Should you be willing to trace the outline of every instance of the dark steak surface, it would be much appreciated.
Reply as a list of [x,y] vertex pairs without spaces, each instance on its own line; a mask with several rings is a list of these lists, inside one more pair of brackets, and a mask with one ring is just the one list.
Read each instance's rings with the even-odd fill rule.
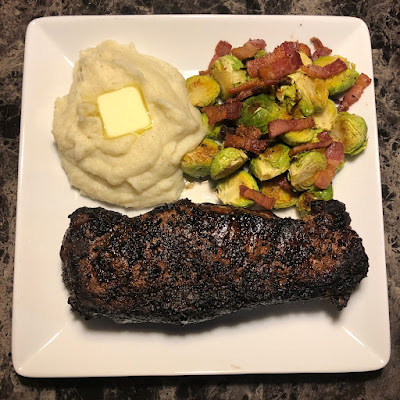
[[250,309],[260,305],[328,298],[340,308],[345,306],[350,295],[368,270],[368,259],[359,236],[350,227],[350,218],[343,203],[332,200],[327,202],[319,201],[313,203],[311,214],[301,219],[279,218],[269,212],[248,211],[227,206],[208,204],[195,204],[186,199],[175,203],[158,207],[148,213],[132,218],[101,208],[80,208],[70,215],[70,225],[65,234],[60,254],[63,266],[63,279],[69,291],[69,302],[73,310],[86,318],[105,316],[119,323],[136,322],[157,322],[175,324],[197,323],[243,309]]

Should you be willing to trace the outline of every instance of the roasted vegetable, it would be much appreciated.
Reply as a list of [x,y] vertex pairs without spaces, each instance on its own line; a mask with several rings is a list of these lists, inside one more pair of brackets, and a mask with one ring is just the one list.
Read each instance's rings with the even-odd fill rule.
[[267,148],[266,151],[250,161],[250,172],[260,180],[263,181],[271,179],[279,175],[288,170],[290,163],[290,159],[289,155],[290,147],[280,143],[273,146]]
[[193,106],[200,107],[204,107],[215,103],[220,93],[220,87],[218,83],[211,76],[207,75],[198,75],[190,77],[186,81],[186,85],[188,92],[190,100]]
[[336,105],[333,101],[329,99],[325,108],[325,109],[318,113],[315,113],[313,116],[315,123],[315,127],[324,130],[330,131],[332,128],[334,122],[338,114]]
[[243,101],[243,106],[241,111],[241,115],[238,121],[238,125],[253,126],[260,129],[264,134],[268,133],[268,122],[278,118],[290,118],[286,111],[286,109],[281,107],[275,103],[275,95],[261,94],[259,95],[253,96]]
[[220,122],[213,125],[208,124],[208,118],[206,113],[202,113],[201,115],[203,124],[206,129],[206,137],[210,139],[216,140],[219,138],[219,134],[222,126],[222,123]]
[[217,81],[221,89],[221,95],[222,99],[226,99],[231,96],[228,91],[233,88],[247,81],[248,77],[246,70],[244,69],[244,65],[239,59],[234,56],[230,55],[226,55],[217,59],[213,64],[211,70],[211,74],[213,78]]
[[321,79],[316,78],[312,78],[308,76],[302,72],[296,72],[290,75],[290,77],[293,81],[296,87],[299,99],[298,107],[304,116],[309,116],[315,113],[323,110],[326,106],[328,99],[329,94],[328,90],[325,85],[325,82]]
[[192,177],[197,178],[204,178],[210,175],[210,167],[212,159],[216,155],[220,148],[219,144],[211,139],[205,138],[197,148],[190,152],[185,155],[182,160],[181,165],[183,172]]
[[291,131],[284,134],[280,135],[280,139],[285,143],[288,145],[293,147],[296,146],[313,141],[317,136],[317,134],[322,130],[318,130],[310,128],[311,129],[305,129],[298,131]]
[[302,212],[311,210],[311,202],[317,200],[322,200],[327,201],[333,199],[333,189],[331,184],[327,189],[323,190],[311,190],[303,192],[297,199],[296,206],[297,209]]
[[319,172],[325,170],[327,164],[325,155],[318,150],[315,150],[307,152],[299,153],[293,157],[289,169],[289,179],[293,187],[297,191],[303,191],[313,189]]
[[343,145],[345,154],[354,155],[359,153],[366,148],[368,139],[367,136],[367,125],[364,119],[360,116],[354,114],[350,114],[346,112],[341,112],[336,119],[331,131],[331,135],[333,139],[342,143]]
[[217,182],[216,191],[217,196],[223,204],[228,204],[239,207],[247,207],[251,206],[254,202],[252,200],[245,198],[240,195],[240,186],[244,185],[250,188],[250,189],[259,190],[256,180],[247,172],[242,170]]
[[325,79],[325,84],[330,96],[334,97],[345,91],[351,87],[355,82],[359,74],[355,69],[355,64],[351,63],[345,58],[340,56],[334,55],[330,55],[317,58],[314,62],[314,64],[322,67],[333,62],[338,58],[345,62],[348,67],[346,70],[336,75],[329,78]]
[[211,162],[210,168],[210,172],[211,178],[216,180],[224,178],[230,175],[236,171],[247,161],[248,157],[245,152],[239,149],[228,147],[223,149],[216,153]]
[[260,191],[267,196],[275,199],[274,209],[278,209],[287,208],[295,205],[297,201],[297,195],[294,191],[283,188],[275,179],[267,181],[261,182],[260,187]]

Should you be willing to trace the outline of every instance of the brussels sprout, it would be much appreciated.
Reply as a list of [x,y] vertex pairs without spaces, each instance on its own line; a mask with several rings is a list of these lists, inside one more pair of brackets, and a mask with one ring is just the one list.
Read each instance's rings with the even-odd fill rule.
[[219,58],[212,64],[211,73],[212,77],[217,81],[220,86],[221,90],[221,95],[222,99],[226,99],[231,96],[228,91],[228,90],[237,86],[247,81],[248,77],[246,70],[244,69],[244,65],[239,59],[232,55],[226,55]]
[[238,170],[243,164],[247,161],[248,157],[244,151],[232,147],[228,147],[221,150],[213,157],[210,168],[210,172],[211,178],[216,180],[224,178]]
[[308,55],[302,52],[299,52],[300,57],[303,65],[307,66],[313,64],[312,60],[308,57]]
[[350,114],[346,112],[340,112],[337,117],[330,133],[333,139],[342,143],[343,145],[345,154],[354,155],[359,153],[366,148],[368,139],[367,136],[367,125],[364,119],[360,116],[354,114]]
[[220,93],[220,87],[215,79],[208,75],[198,75],[190,77],[186,81],[186,87],[188,91],[189,98],[193,106],[200,107],[204,107],[209,105],[214,104]]
[[197,148],[190,152],[185,154],[182,160],[181,165],[183,172],[192,177],[197,178],[204,178],[210,174],[210,166],[213,158],[220,148],[219,144],[210,139],[205,138]]
[[297,131],[291,131],[284,134],[280,135],[280,139],[285,143],[290,146],[294,147],[299,145],[313,141],[317,136],[317,134],[322,130],[308,129],[303,129],[305,130]]
[[277,144],[273,146],[268,148],[267,148],[265,152],[261,154],[256,158],[253,158],[250,162],[250,172],[260,180],[262,181],[271,179],[279,175],[288,170],[290,163],[290,159],[289,154],[290,148],[283,144]]
[[281,187],[276,180],[271,180],[269,181],[261,182],[260,187],[260,191],[266,196],[274,198],[275,200],[274,208],[278,209],[287,208],[295,205],[297,201],[297,194],[291,190],[287,190]]
[[208,116],[204,113],[201,114],[203,124],[206,129],[206,137],[215,140],[219,138],[219,133],[221,128],[223,124],[220,122],[218,122],[214,125],[210,125],[208,122]]
[[241,116],[238,121],[238,125],[253,126],[260,129],[264,134],[268,133],[268,122],[278,118],[289,118],[289,117],[285,109],[280,107],[275,102],[275,95],[261,94],[256,96],[253,96],[243,101],[243,106],[241,112]]
[[263,57],[267,54],[267,51],[264,49],[262,49],[258,51],[257,52],[254,57],[254,58],[258,58]]
[[320,57],[314,61],[314,64],[320,66],[324,66],[333,62],[339,58],[347,64],[348,68],[344,71],[331,77],[325,79],[325,84],[329,92],[329,95],[333,97],[345,91],[353,86],[359,74],[355,69],[355,64],[351,63],[345,58],[340,56],[333,55],[326,56]]
[[320,128],[320,129],[330,131],[332,128],[334,121],[338,115],[337,108],[335,104],[332,100],[329,99],[326,106],[324,110],[320,112],[313,115],[313,116],[315,123],[315,127]]
[[301,72],[296,72],[290,75],[297,89],[300,99],[298,106],[304,116],[309,116],[315,113],[323,110],[326,106],[328,99],[329,93],[325,85],[325,82],[321,79],[316,78],[312,78]]
[[289,168],[289,178],[293,188],[297,191],[305,191],[313,188],[318,174],[326,168],[326,158],[324,154],[317,150],[312,150],[312,151],[300,153],[292,157],[292,161]]
[[279,101],[283,107],[285,107],[288,112],[290,113],[292,109],[296,104],[298,100],[296,87],[293,83],[289,85],[283,85],[278,88],[276,92],[276,97]]
[[327,201],[333,199],[333,189],[331,184],[327,189],[321,190],[312,190],[304,192],[298,197],[296,204],[296,208],[301,212],[306,211],[311,211],[311,202],[317,200],[322,200]]
[[250,188],[250,189],[259,190],[256,180],[247,172],[243,170],[241,170],[226,178],[219,181],[216,186],[216,192],[217,196],[223,204],[229,204],[238,207],[247,207],[251,206],[254,202],[244,197],[240,196],[240,186],[244,185]]

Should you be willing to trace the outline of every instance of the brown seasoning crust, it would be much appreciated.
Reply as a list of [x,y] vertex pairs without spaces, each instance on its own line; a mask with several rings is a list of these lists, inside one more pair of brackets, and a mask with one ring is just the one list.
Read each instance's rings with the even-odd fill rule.
[[60,253],[63,265],[63,279],[70,293],[69,302],[73,310],[87,319],[106,315],[117,323],[136,322],[150,322],[176,324],[197,323],[243,309],[251,309],[260,305],[328,298],[340,308],[344,307],[359,281],[367,275],[368,259],[358,235],[349,227],[350,218],[343,204],[337,201],[313,202],[311,215],[298,220],[288,218],[282,219],[267,211],[248,211],[227,206],[208,204],[195,204],[185,199],[175,203],[158,207],[148,213],[131,219],[118,213],[100,208],[79,208],[70,215],[70,225],[65,235]]

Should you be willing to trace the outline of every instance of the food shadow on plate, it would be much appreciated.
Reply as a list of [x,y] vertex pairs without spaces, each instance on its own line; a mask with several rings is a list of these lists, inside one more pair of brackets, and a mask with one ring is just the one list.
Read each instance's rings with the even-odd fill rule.
[[340,316],[341,311],[337,310],[328,300],[321,300],[302,303],[281,304],[261,306],[251,310],[242,310],[233,314],[221,316],[211,320],[199,323],[185,325],[181,326],[168,324],[156,323],[139,323],[117,324],[111,320],[106,318],[101,318],[89,320],[85,320],[81,319],[85,329],[93,331],[116,332],[149,333],[157,333],[174,336],[194,335],[220,328],[229,327],[238,327],[241,325],[268,319],[284,318],[289,316],[302,314],[307,315],[322,313],[326,314],[333,320],[337,320]]

